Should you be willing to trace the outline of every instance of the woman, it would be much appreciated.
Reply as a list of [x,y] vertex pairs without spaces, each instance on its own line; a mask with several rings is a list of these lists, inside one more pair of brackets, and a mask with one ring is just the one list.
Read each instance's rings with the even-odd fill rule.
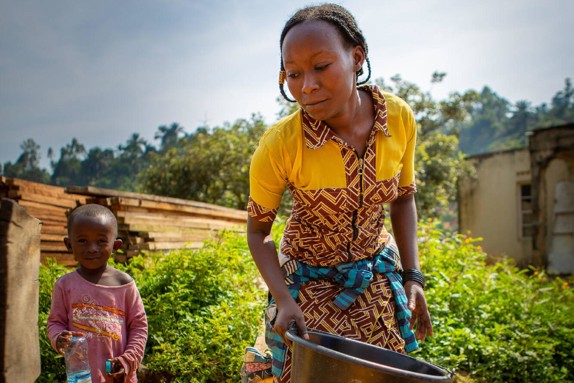
[[[367,44],[352,15],[343,7],[331,4],[302,8],[288,20],[282,32],[280,42],[281,56],[280,91],[288,100],[283,83],[302,109],[281,120],[264,134],[253,157],[250,172],[250,193],[247,235],[250,251],[272,295],[267,311],[267,342],[273,352],[273,373],[277,381],[290,382],[290,353],[285,344],[285,333],[291,322],[295,322],[300,335],[307,338],[307,328],[324,331],[367,342],[399,352],[410,352],[418,347],[412,330],[416,324],[416,337],[423,340],[432,334],[432,327],[423,290],[424,280],[420,270],[417,248],[414,168],[414,147],[416,139],[416,127],[412,111],[404,101],[373,86],[360,86],[370,78]],[[287,222],[278,254],[269,236],[285,188],[289,189],[293,198],[293,210]],[[385,203],[389,203],[394,239],[384,230]],[[368,79],[358,84],[365,63],[369,71]]]

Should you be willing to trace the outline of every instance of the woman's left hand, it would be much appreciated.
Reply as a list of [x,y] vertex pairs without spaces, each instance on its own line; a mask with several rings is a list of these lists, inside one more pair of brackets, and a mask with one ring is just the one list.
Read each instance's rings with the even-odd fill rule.
[[433,333],[432,324],[423,289],[421,285],[412,281],[407,281],[404,287],[408,301],[408,307],[412,314],[410,325],[411,330],[416,327],[415,337],[419,340],[424,341],[427,336],[432,337]]

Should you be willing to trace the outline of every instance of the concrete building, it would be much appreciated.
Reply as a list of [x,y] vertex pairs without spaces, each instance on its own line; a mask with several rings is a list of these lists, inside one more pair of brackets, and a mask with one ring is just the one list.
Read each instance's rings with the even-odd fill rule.
[[529,148],[490,153],[472,156],[467,159],[476,167],[476,176],[471,179],[462,179],[459,184],[459,227],[462,234],[470,230],[471,236],[483,238],[482,246],[486,252],[494,256],[504,255],[514,258],[519,266],[531,265],[546,266],[549,272],[560,274],[574,274],[574,124],[559,126],[535,130],[529,136]]

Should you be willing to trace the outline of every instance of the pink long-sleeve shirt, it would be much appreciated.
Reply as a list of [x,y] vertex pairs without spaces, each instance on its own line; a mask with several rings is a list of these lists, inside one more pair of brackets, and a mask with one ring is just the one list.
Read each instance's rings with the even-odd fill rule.
[[56,350],[56,339],[61,332],[66,330],[83,332],[88,340],[91,374],[93,383],[111,383],[105,372],[105,361],[112,358],[119,357],[127,374],[125,382],[137,382],[136,370],[143,358],[148,331],[146,315],[141,297],[134,280],[123,286],[106,286],[94,284],[82,278],[78,272],[74,271],[61,277],[56,281],[53,293],[50,313],[47,323],[47,330],[52,346]]

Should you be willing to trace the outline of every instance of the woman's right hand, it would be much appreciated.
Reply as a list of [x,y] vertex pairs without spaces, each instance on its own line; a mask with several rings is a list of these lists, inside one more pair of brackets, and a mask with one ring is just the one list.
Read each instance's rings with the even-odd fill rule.
[[299,306],[292,297],[288,296],[283,302],[277,302],[277,315],[273,329],[276,332],[280,335],[284,342],[289,346],[291,342],[286,338],[286,333],[293,322],[297,327],[297,335],[307,340],[309,340],[303,312]]
[[270,234],[273,222],[264,222],[255,220],[248,216],[247,221],[247,237],[249,248],[255,262],[273,297],[274,297],[277,311],[273,328],[280,336],[286,344],[291,344],[286,337],[286,332],[293,321],[296,325],[298,330],[298,335],[309,340],[303,312],[292,297],[285,283],[283,274],[278,260],[278,256],[275,244]]

